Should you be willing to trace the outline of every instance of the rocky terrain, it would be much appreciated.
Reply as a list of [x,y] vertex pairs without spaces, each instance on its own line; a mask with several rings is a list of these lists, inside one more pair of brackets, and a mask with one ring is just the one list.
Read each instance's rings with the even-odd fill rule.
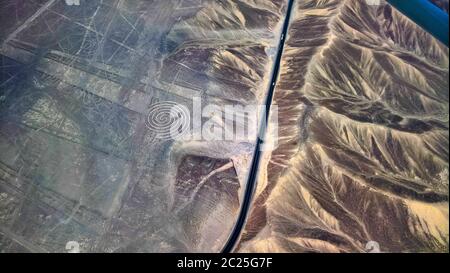
[[[448,252],[449,236],[448,203],[448,152],[449,136],[448,49],[405,17],[382,1],[380,5],[372,6],[363,1],[350,0],[334,1],[316,1],[305,0],[296,2],[282,61],[282,71],[274,96],[279,109],[280,142],[277,150],[265,154],[252,211],[238,249],[244,252],[352,252],[380,251],[389,252]],[[448,11],[448,1],[440,1],[440,5]]]

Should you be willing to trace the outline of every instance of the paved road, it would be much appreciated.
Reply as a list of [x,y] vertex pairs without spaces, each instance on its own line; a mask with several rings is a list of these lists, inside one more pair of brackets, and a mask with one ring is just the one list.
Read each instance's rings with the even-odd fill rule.
[[[222,251],[224,253],[232,252],[236,245],[239,239],[246,222],[256,184],[256,180],[261,156],[261,148],[264,143],[264,138],[266,126],[262,126],[263,132],[260,132],[259,137],[256,144],[254,155],[245,190],[241,210],[234,228],[227,242]],[[265,124],[268,124],[271,105],[276,84],[278,77],[281,59],[283,53],[285,41],[290,21],[291,14],[294,2],[294,0],[289,0],[282,32],[280,36],[280,41],[277,54],[272,73],[272,77],[265,105],[266,109],[265,114]]]

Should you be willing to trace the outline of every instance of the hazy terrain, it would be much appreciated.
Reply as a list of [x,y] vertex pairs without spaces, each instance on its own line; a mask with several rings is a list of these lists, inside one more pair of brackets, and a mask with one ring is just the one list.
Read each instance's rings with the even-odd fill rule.
[[219,105],[237,103],[244,105],[261,103],[265,96],[279,38],[280,22],[284,19],[285,1],[241,0],[216,1],[190,0],[165,1],[83,0],[77,5],[69,5],[66,1],[10,0],[0,2],[1,45],[0,136],[0,251],[63,252],[75,242],[82,252],[173,252],[220,251],[229,235],[239,210],[241,194],[255,142],[185,141],[161,140],[146,126],[149,108],[157,102],[172,101],[192,109],[192,97],[200,97],[204,105],[213,102]]

